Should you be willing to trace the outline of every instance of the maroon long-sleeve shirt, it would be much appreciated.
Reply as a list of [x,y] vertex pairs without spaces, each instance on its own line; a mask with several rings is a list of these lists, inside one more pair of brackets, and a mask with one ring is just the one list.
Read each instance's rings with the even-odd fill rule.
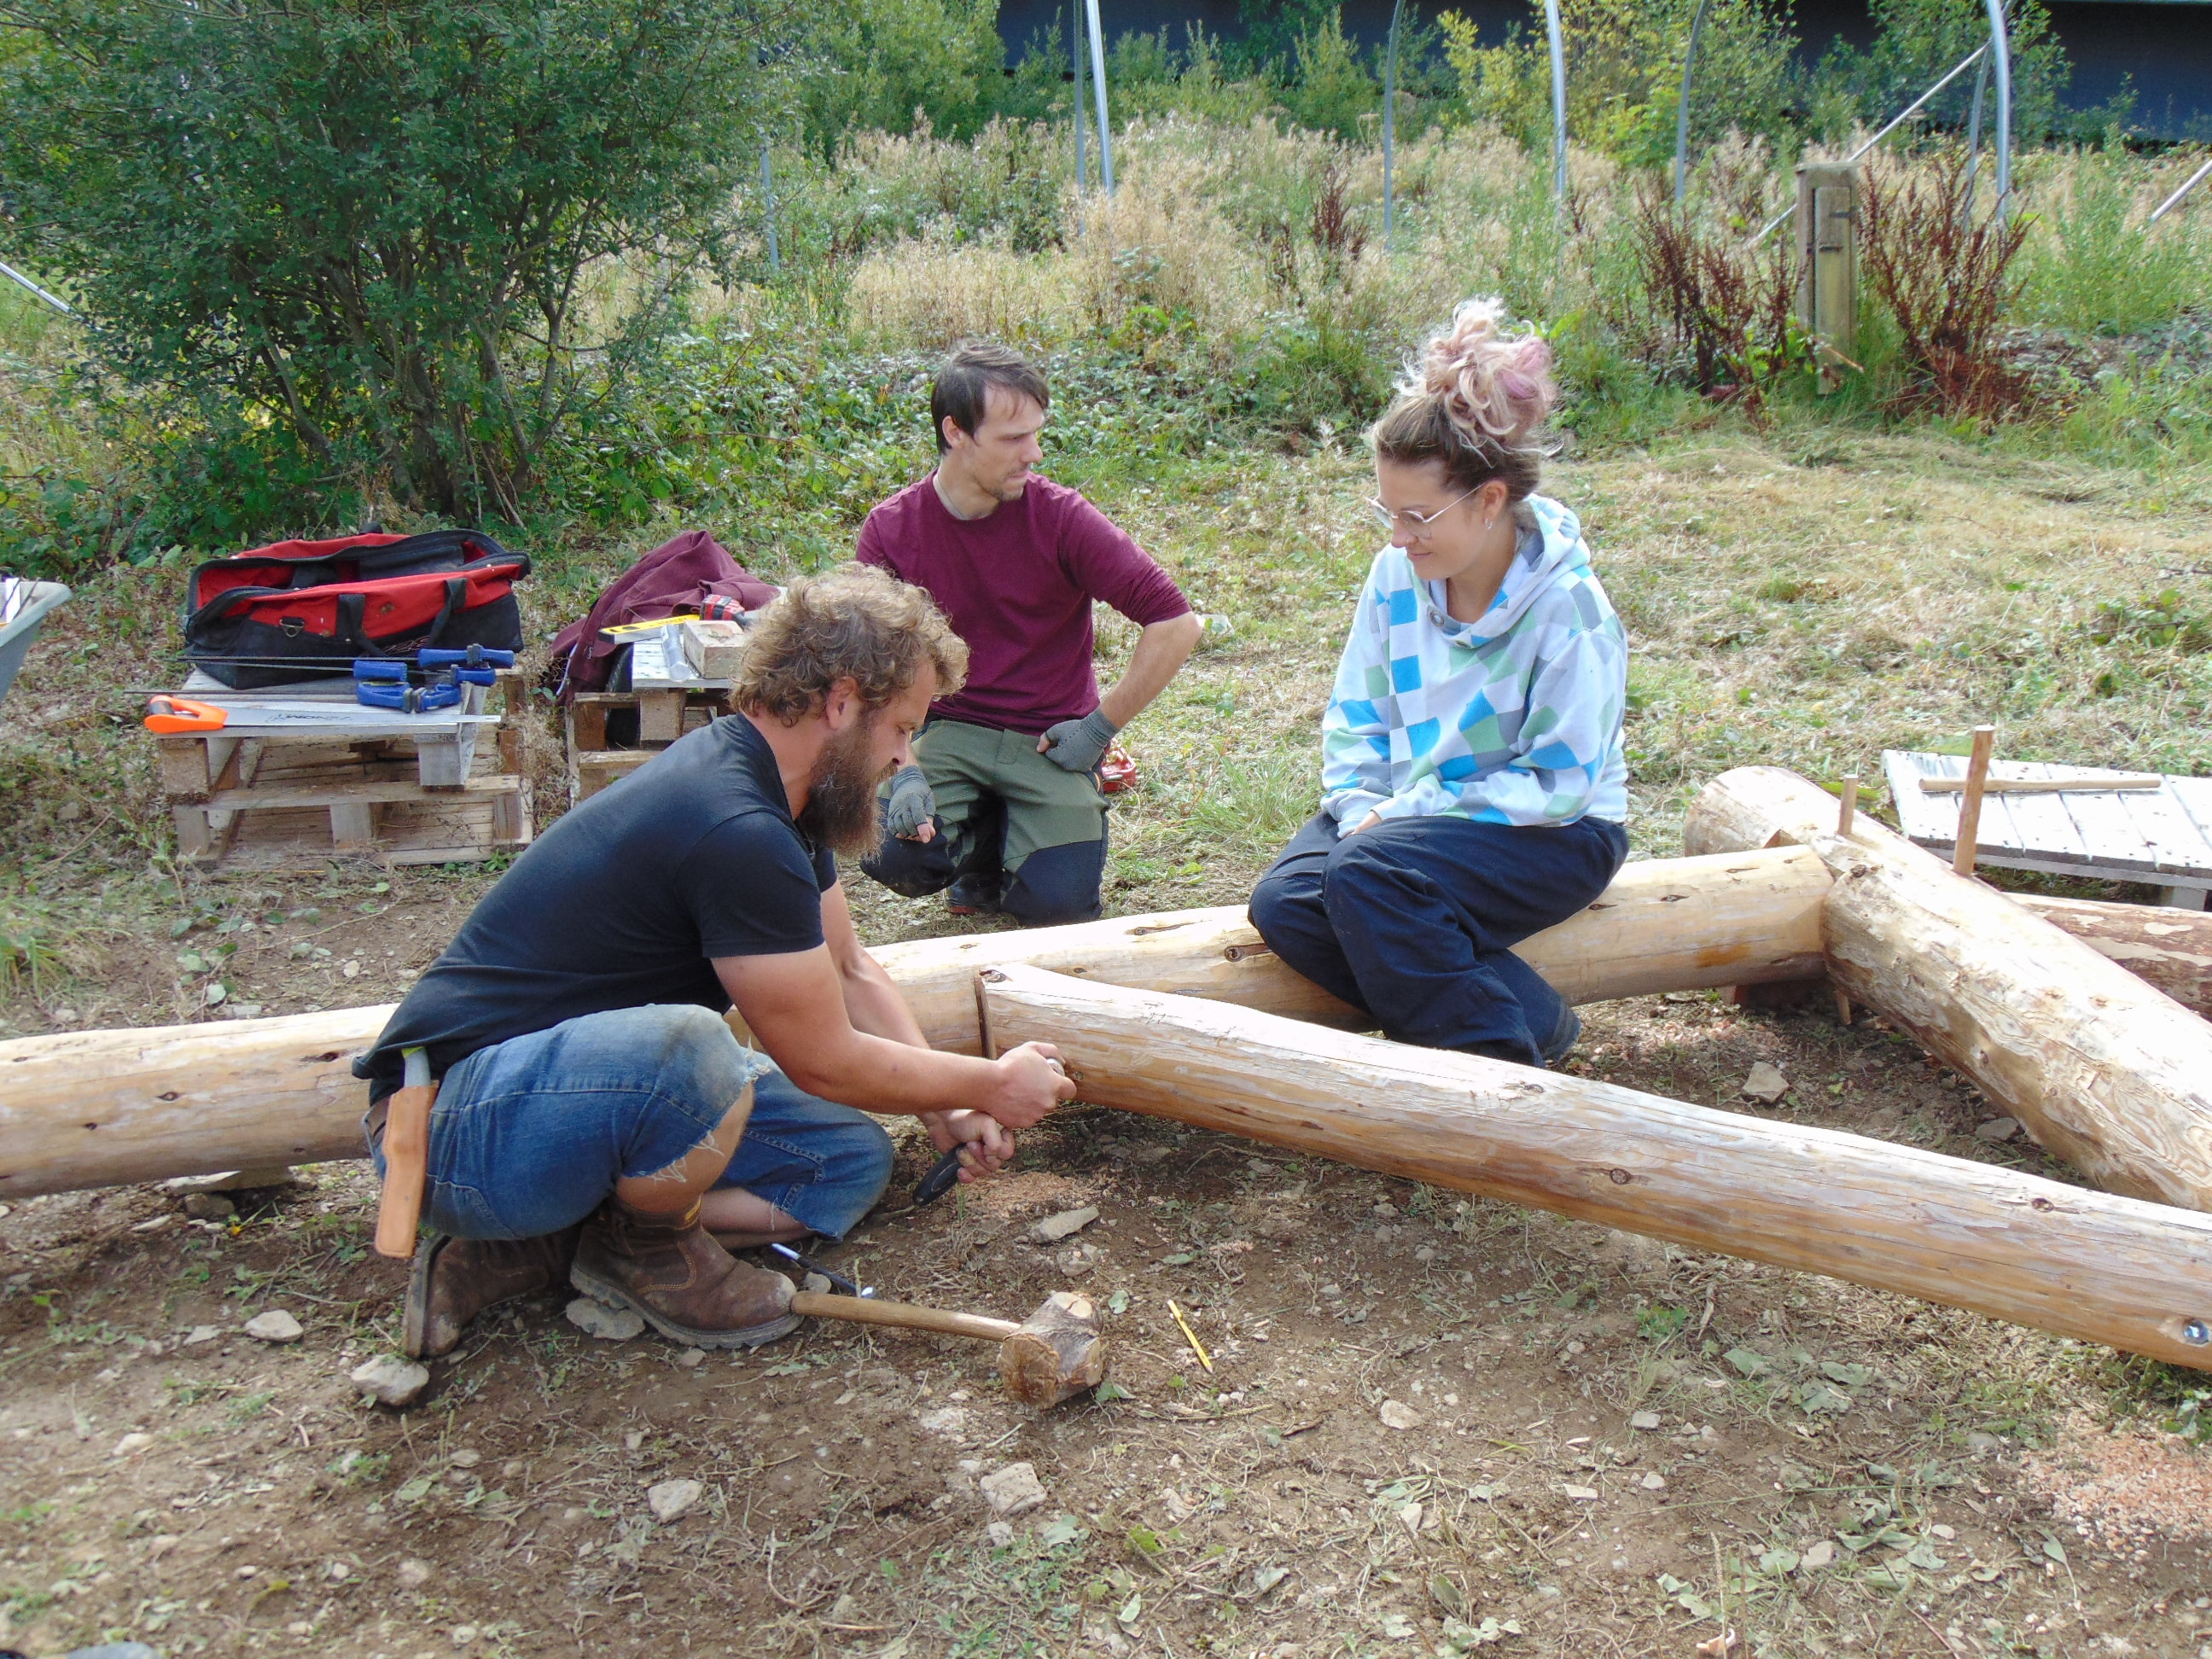
[[875,507],[861,529],[856,556],[928,592],[970,649],[969,674],[963,690],[933,706],[937,715],[994,728],[1038,733],[1060,720],[1084,716],[1098,705],[1091,604],[1102,600],[1141,627],[1181,616],[1191,608],[1174,580],[1135,541],[1075,490],[1030,474],[1023,496],[977,520],[962,520],[947,510],[928,476]]

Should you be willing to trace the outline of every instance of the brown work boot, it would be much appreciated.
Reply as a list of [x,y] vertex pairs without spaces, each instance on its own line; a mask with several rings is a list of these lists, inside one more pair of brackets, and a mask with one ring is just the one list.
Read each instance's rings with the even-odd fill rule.
[[698,1202],[679,1215],[647,1213],[611,1198],[584,1227],[569,1275],[574,1288],[606,1304],[633,1309],[659,1332],[680,1343],[707,1348],[751,1347],[771,1341],[797,1328],[800,1318],[788,1310],[793,1286],[781,1274],[741,1265],[709,1236],[701,1223]]
[[444,1354],[456,1346],[465,1328],[479,1313],[511,1298],[562,1285],[567,1279],[581,1227],[574,1225],[555,1234],[520,1240],[465,1240],[439,1235],[424,1243],[416,1253],[404,1305],[403,1349],[409,1358],[421,1359]]

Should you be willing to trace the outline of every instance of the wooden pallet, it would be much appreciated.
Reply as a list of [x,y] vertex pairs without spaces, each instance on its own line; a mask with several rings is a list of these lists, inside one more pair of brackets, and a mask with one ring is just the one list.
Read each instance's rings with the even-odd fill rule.
[[618,665],[615,683],[610,690],[576,694],[565,713],[566,753],[572,802],[580,802],[639,769],[659,750],[728,712],[728,680],[701,677],[678,651],[671,629],[639,635]]
[[[682,736],[704,726],[727,711],[724,692],[659,690],[642,693],[580,693],[566,713],[565,729],[571,802],[580,802],[631,773]],[[635,710],[635,727],[623,716]],[[610,716],[614,716],[615,733],[609,732]]]
[[[2212,896],[2212,779],[2166,775],[2155,790],[2081,790],[2047,793],[1991,793],[1984,799],[1976,854],[1980,864],[2069,875],[2144,883],[2160,888],[2162,904],[2202,910]],[[1929,793],[1919,787],[1922,777],[1960,779],[1967,769],[1965,758],[1916,751],[1884,751],[1883,766],[1905,835],[1919,845],[1948,857],[1955,845],[1962,798],[1957,793]],[[1992,767],[1994,778],[2090,783],[2111,777],[2112,770],[2051,763],[2000,761]]]
[[530,787],[521,770],[521,731],[501,726],[495,743],[477,743],[465,775],[454,781],[424,782],[425,775],[444,779],[451,761],[441,744],[400,738],[326,734],[258,737],[184,736],[159,738],[162,784],[170,799],[180,857],[203,869],[253,872],[316,868],[336,856],[362,855],[392,865],[476,861],[526,846],[533,835]]

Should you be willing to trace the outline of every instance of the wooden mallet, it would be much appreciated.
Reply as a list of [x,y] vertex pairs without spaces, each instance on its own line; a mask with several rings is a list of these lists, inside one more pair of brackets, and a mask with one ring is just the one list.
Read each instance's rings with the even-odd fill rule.
[[804,1316],[995,1340],[999,1343],[999,1370],[1010,1396],[1041,1412],[1105,1380],[1109,1358],[1096,1304],[1079,1292],[1056,1292],[1023,1323],[877,1299],[799,1291],[789,1304],[792,1311]]

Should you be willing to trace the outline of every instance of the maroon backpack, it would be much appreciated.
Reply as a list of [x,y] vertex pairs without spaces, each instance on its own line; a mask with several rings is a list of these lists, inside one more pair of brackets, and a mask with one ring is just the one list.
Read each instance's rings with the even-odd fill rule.
[[599,639],[601,630],[690,611],[702,611],[710,598],[733,600],[744,610],[757,610],[770,602],[780,590],[744,570],[707,532],[694,530],[681,534],[647,554],[602,592],[584,618],[566,627],[553,642],[542,683],[565,704],[579,693],[605,690],[621,644]]

